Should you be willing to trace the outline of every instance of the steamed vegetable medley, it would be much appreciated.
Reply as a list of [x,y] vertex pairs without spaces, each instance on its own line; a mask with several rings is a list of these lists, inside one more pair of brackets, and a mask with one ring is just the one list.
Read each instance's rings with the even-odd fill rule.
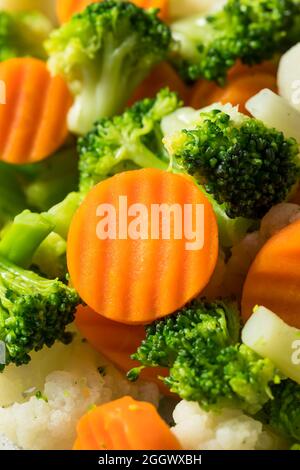
[[[271,450],[300,448],[300,44],[300,0],[105,0],[99,1],[79,0],[1,0],[0,10],[0,449],[148,450]],[[168,213],[162,214],[162,226],[154,233],[145,214],[133,222],[141,206],[147,211],[167,204],[203,206],[203,238],[192,241],[188,234],[162,236]],[[103,205],[115,208],[109,217],[99,222]],[[117,218],[115,227],[108,226],[114,214]]]

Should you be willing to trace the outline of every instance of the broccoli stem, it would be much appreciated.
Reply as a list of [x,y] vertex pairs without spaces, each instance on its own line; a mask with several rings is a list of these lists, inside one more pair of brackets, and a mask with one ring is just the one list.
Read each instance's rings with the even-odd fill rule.
[[0,242],[0,254],[8,260],[13,263],[24,268],[26,268],[30,266],[34,253],[42,242],[51,232],[54,228],[54,225],[41,214],[31,213],[28,209],[15,217],[14,222],[5,231]]
[[27,268],[32,264],[36,266],[48,277],[52,278],[54,277],[63,278],[66,273],[66,242],[71,221],[80,203],[81,197],[80,193],[70,193],[63,201],[55,206],[45,213],[39,214],[33,213],[27,210],[16,217],[11,225],[4,231],[2,239],[0,242],[0,254],[15,265]]
[[64,280],[66,275],[67,269],[66,255],[67,245],[66,240],[56,233],[52,232],[41,244],[36,251],[33,257],[32,262],[33,266],[38,267],[39,271],[47,277],[51,279],[58,278]]
[[79,193],[75,192],[71,193],[60,203],[51,208],[48,212],[42,215],[54,226],[53,231],[65,240],[67,239],[68,234],[71,221],[75,213],[78,208],[80,203],[81,197]]
[[212,196],[207,193],[203,187],[200,188],[204,192],[211,203],[216,217],[219,231],[219,235],[220,243],[223,248],[230,248],[235,245],[239,243],[246,235],[250,229],[255,227],[255,221],[251,219],[243,218],[245,217],[230,218],[226,213],[226,209],[221,205],[216,202]]
[[154,168],[162,170],[167,170],[169,166],[169,162],[163,160],[159,158],[147,148],[138,141],[129,144],[128,146],[124,145],[122,149],[118,154],[118,160],[123,161],[129,160],[139,167],[144,168]]
[[75,100],[73,105],[69,112],[68,119],[69,129],[76,134],[84,134],[91,130],[94,123],[101,118],[114,116],[123,111],[133,92],[146,76],[149,71],[147,67],[141,67],[132,72],[132,67],[128,66],[127,61],[134,48],[137,38],[134,33],[120,44],[117,44],[113,34],[110,33],[106,35],[101,54],[95,63],[88,64],[82,70],[81,79],[82,77],[81,89],[79,93],[75,93]]

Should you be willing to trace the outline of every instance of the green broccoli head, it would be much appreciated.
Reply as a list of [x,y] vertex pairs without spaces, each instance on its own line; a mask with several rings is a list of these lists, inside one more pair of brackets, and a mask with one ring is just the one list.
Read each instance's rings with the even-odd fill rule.
[[[213,303],[208,303],[203,300],[196,300],[174,315],[150,325],[147,329],[146,338],[132,359],[138,360],[143,366],[155,367],[160,366],[169,367],[169,376],[163,380],[170,387],[171,391],[178,394],[182,399],[199,402],[205,409],[217,409],[222,406],[239,407],[250,413],[256,413],[271,397],[270,384],[279,380],[275,366],[267,359],[263,359],[246,346],[237,343],[239,336],[240,329],[238,312],[235,304],[218,301]],[[133,374],[129,373],[129,378],[135,378],[137,370],[133,370]]]
[[285,200],[299,177],[300,171],[299,149],[297,142],[293,139],[286,139],[282,133],[274,129],[268,128],[260,121],[237,113],[233,118],[225,112],[216,109],[200,115],[200,119],[193,129],[181,131],[165,138],[165,143],[171,155],[181,169],[194,176],[199,183],[204,184],[206,190],[218,203],[225,205],[227,214],[230,218],[241,217],[252,219],[258,219],[265,215],[272,206]]
[[231,302],[227,304],[220,301],[209,303],[204,300],[195,300],[180,311],[173,315],[152,324],[147,327],[147,337],[134,356],[134,359],[139,360],[143,365],[153,367],[157,366],[172,367],[185,341],[187,346],[191,343],[199,341],[204,343],[213,348],[217,347],[219,349],[238,341],[240,329],[240,324],[239,315],[235,304]]
[[264,408],[265,415],[267,419],[267,423],[275,430],[284,437],[293,441],[300,441],[300,385],[289,379],[284,381],[279,385],[272,387],[272,392],[274,399],[266,404]]
[[11,13],[4,11],[0,11],[0,62],[11,58],[23,56],[31,56],[46,60],[46,52],[43,46],[43,43],[48,36],[52,28],[50,21],[41,13],[33,11],[31,12]]
[[230,67],[239,59],[245,64],[252,65],[271,58],[289,47],[294,40],[296,27],[299,34],[299,0],[228,0],[222,11],[205,17],[192,17],[172,24],[172,31],[174,38],[178,43],[174,51],[174,60],[184,77],[189,80],[194,80],[201,77],[223,83]]
[[53,32],[46,44],[46,48],[50,56],[49,65],[52,72],[64,76],[68,83],[75,97],[74,104],[69,113],[69,127],[74,133],[83,134],[89,131],[96,120],[105,117],[110,117],[122,111],[134,90],[147,75],[152,67],[164,59],[170,46],[171,36],[168,26],[162,23],[157,16],[157,10],[151,9],[146,11],[130,3],[108,0],[90,5],[83,12],[72,17],[70,21],[59,29]]
[[166,89],[162,89],[154,99],[144,99],[125,111],[122,115],[111,118],[104,118],[96,123],[92,131],[79,140],[80,170],[80,190],[85,193],[100,181],[119,172],[132,169],[147,167],[166,169],[169,164],[167,153],[162,142],[161,122],[163,118],[177,109],[181,104],[176,94]]
[[0,340],[5,343],[6,353],[6,365],[13,363],[17,365],[27,364],[30,360],[30,352],[39,350],[44,346],[51,347],[56,340],[66,343],[71,340],[70,334],[65,331],[66,326],[73,321],[76,308],[79,303],[79,299],[76,291],[57,280],[47,280],[32,272],[20,268],[0,257]]
[[268,400],[272,397],[271,393],[270,384],[279,380],[275,367],[270,360],[261,358],[245,345],[236,344],[216,351],[214,347],[209,348],[205,346],[199,349],[199,354],[194,359],[193,350],[194,345],[190,345],[190,350],[179,354],[170,372],[170,376],[165,382],[173,392],[179,394],[181,398],[191,401],[198,401],[205,409],[218,408],[225,406],[241,408],[251,414],[257,413]]

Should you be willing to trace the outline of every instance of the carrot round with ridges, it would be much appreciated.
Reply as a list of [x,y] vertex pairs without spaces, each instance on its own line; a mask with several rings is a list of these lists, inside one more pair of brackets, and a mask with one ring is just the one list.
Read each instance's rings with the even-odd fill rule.
[[23,164],[35,162],[46,158],[62,145],[68,134],[66,119],[69,108],[72,102],[71,96],[66,84],[61,77],[51,77],[45,62],[32,58],[14,58],[0,63],[0,81],[5,82],[6,96],[6,104],[0,107],[0,160],[14,164]]
[[255,259],[250,269],[243,289],[242,308],[242,315],[244,322],[251,316],[253,309],[256,305],[261,305],[269,309],[278,315],[284,321],[288,324],[300,329],[300,221],[296,221],[273,236],[263,247]]
[[[174,312],[200,293],[208,283],[216,264],[218,253],[218,232],[216,220],[211,204],[203,193],[192,180],[183,176],[154,169],[143,169],[120,174],[102,182],[92,189],[75,215],[69,231],[67,255],[69,272],[73,284],[86,304],[105,318],[127,324],[146,324]],[[152,222],[148,224],[146,239],[132,239],[132,237],[102,240],[96,236],[99,219],[96,215],[98,207],[104,204],[112,204],[119,220],[119,197],[126,195],[128,207],[134,204],[142,204],[150,215],[153,204],[171,206],[176,203],[183,213],[184,206],[189,204],[192,211],[193,227],[195,227],[195,216],[197,204],[204,208],[204,218],[200,222],[204,237],[204,246],[194,250],[189,249],[184,215],[180,223],[182,237],[174,234],[174,224],[171,223],[169,239],[163,239],[161,219],[157,240],[151,233]]]
[[149,403],[136,401],[130,397],[124,397],[122,398],[95,408],[91,410],[79,420],[77,427],[77,438],[74,445],[73,450],[163,450],[181,450],[181,446],[168,426],[162,419],[153,405]]

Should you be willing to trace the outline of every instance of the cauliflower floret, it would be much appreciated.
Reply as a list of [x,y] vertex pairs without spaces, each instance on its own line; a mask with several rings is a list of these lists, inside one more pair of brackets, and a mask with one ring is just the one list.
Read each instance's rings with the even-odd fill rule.
[[[78,333],[70,346],[64,346],[58,343],[51,348],[35,354],[30,364],[18,368],[10,366],[0,377],[0,390],[5,383],[10,385],[5,395],[2,391],[0,414],[0,434],[4,435],[15,445],[24,449],[42,450],[71,449],[75,439],[75,432],[77,421],[91,406],[101,404],[118,398],[125,395],[130,395],[137,399],[149,401],[158,407],[159,393],[156,385],[148,383],[132,384],[128,382],[126,378],[88,345]],[[18,386],[13,390],[13,382]]]
[[173,414],[175,425],[172,430],[184,449],[192,450],[270,450],[283,447],[283,444],[279,438],[263,428],[262,423],[246,415],[241,410],[223,409],[221,413],[203,411],[197,403],[182,400],[176,407]]

